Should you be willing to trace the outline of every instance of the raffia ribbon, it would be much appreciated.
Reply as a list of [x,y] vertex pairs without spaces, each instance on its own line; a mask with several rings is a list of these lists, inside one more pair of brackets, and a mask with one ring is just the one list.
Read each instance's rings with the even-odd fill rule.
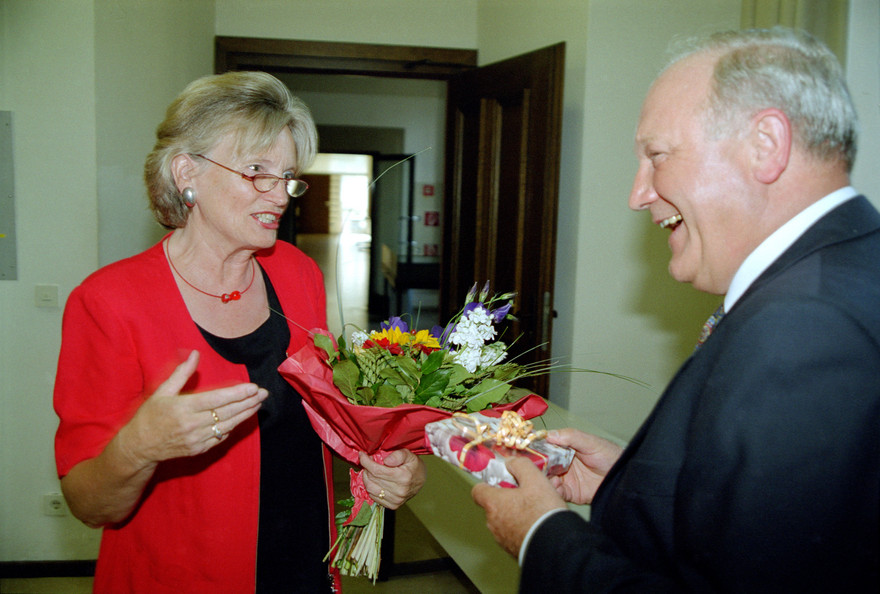
[[[535,430],[531,421],[523,419],[517,412],[508,410],[502,413],[501,420],[497,431],[493,431],[490,425],[485,423],[480,423],[478,419],[468,414],[457,412],[453,414],[453,423],[465,432],[465,435],[471,439],[462,449],[458,456],[459,466],[463,468],[467,453],[471,448],[485,442],[490,441],[501,446],[522,451],[527,451],[545,458],[547,457],[530,447],[533,442],[546,438],[547,434],[545,430]],[[469,422],[469,426],[458,423],[456,419]]]

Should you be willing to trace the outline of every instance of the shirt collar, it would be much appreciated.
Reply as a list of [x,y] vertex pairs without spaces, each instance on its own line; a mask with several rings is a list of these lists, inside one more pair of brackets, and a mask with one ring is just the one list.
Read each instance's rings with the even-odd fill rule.
[[808,229],[826,214],[844,202],[859,195],[853,187],[847,186],[835,191],[812,204],[792,218],[769,236],[745,259],[734,276],[724,300],[724,311],[728,312],[756,279]]

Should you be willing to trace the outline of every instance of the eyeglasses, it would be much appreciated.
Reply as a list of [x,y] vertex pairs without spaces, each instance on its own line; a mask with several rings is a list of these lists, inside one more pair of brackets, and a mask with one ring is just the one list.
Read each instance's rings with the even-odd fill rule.
[[253,175],[249,175],[230,168],[207,157],[201,154],[194,154],[192,155],[206,160],[251,182],[256,190],[261,193],[266,193],[275,188],[279,181],[285,182],[285,189],[290,197],[295,198],[303,195],[307,190],[309,186],[305,181],[299,179],[278,177],[272,174],[260,173]]

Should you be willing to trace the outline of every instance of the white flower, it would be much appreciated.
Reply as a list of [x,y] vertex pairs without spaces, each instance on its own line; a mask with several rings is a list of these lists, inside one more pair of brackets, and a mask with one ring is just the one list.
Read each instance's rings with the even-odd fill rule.
[[495,337],[496,331],[493,325],[493,319],[485,308],[478,306],[462,316],[449,340],[454,344],[461,346],[478,348]]
[[480,347],[465,347],[465,348],[456,352],[453,356],[453,360],[464,367],[469,373],[474,373],[480,365],[481,360],[482,350]]
[[507,357],[506,345],[501,342],[496,342],[485,346],[482,350],[480,364],[480,368],[485,368],[502,362]]
[[361,348],[365,342],[369,339],[369,334],[361,330],[357,330],[352,333],[351,337],[352,347],[357,348]]

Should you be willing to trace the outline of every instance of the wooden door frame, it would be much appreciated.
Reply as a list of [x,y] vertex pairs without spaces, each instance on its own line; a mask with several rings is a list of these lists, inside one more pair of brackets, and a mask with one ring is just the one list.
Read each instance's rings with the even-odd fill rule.
[[282,73],[342,74],[436,80],[446,80],[464,71],[477,67],[477,51],[467,49],[292,40],[215,36],[215,74],[233,70],[257,70]]

